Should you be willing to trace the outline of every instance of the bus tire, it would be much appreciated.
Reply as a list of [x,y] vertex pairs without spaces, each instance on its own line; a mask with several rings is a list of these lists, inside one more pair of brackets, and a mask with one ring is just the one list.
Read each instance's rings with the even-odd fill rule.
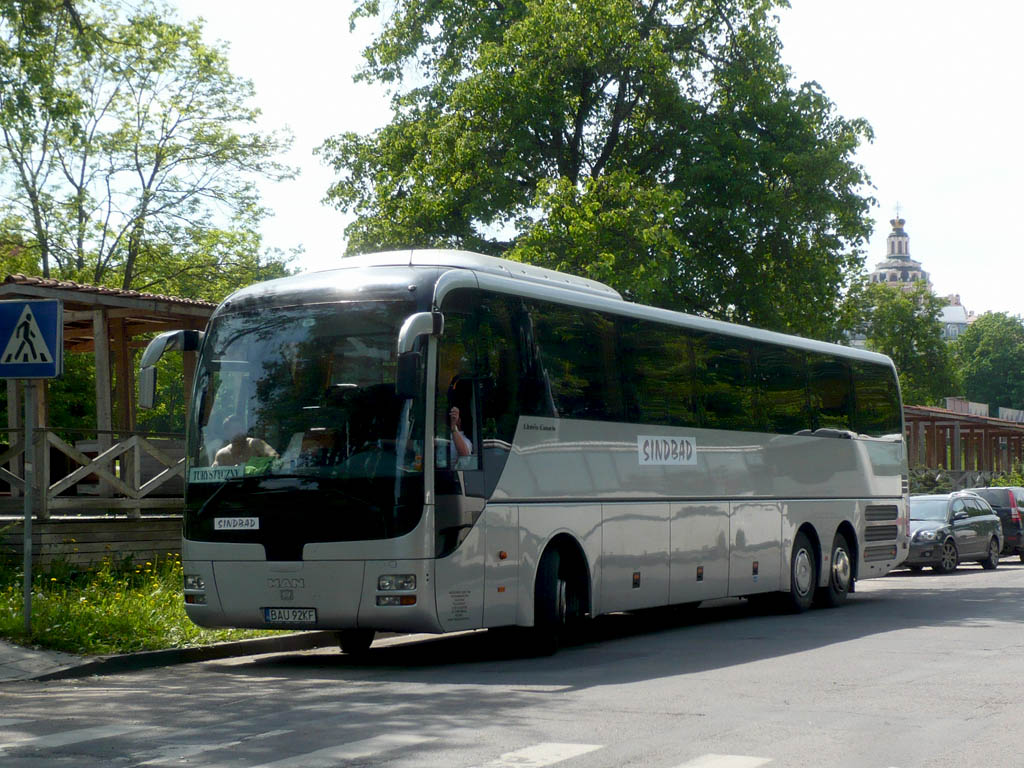
[[550,655],[556,652],[562,643],[568,622],[569,586],[562,572],[562,560],[560,551],[554,547],[548,549],[541,558],[536,577],[534,609],[535,613],[532,634],[531,650],[534,655]]
[[821,607],[831,608],[838,607],[844,603],[848,595],[852,591],[853,579],[853,564],[850,552],[850,546],[844,534],[837,532],[833,541],[830,559],[829,582],[827,586],[818,589],[815,596],[815,603]]
[[375,631],[370,629],[349,629],[338,632],[338,641],[341,651],[349,655],[358,655],[367,652],[371,645],[375,635]]
[[791,557],[790,578],[790,587],[786,606],[792,613],[801,613],[809,609],[813,602],[817,580],[817,567],[815,553],[808,537],[802,532],[798,532],[794,540]]

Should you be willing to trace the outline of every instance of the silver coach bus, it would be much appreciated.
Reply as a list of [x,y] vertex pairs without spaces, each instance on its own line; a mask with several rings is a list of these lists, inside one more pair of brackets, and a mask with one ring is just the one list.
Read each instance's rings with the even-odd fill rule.
[[270,281],[234,293],[216,309],[206,332],[169,332],[152,341],[142,359],[140,401],[153,399],[156,361],[168,349],[200,349],[188,428],[183,549],[186,613],[200,626],[338,630],[343,651],[365,651],[377,631],[440,632],[513,626],[530,627],[538,650],[553,650],[566,626],[603,613],[775,593],[795,611],[841,604],[859,579],[883,576],[906,557],[908,480],[898,379],[893,364],[882,355],[628,303],[605,284],[464,251],[397,251],[344,259],[339,269]]

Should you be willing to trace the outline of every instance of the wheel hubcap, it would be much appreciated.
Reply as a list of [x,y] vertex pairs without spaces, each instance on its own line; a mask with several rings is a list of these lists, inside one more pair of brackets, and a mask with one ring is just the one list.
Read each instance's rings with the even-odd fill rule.
[[852,571],[851,561],[847,552],[843,549],[837,549],[833,555],[832,573],[833,585],[839,591],[844,592],[848,591],[851,579]]
[[942,562],[945,569],[952,570],[955,566],[956,557],[954,547],[947,542],[943,548]]
[[812,587],[812,575],[813,569],[809,553],[805,549],[801,549],[796,554],[794,559],[793,578],[796,590],[801,596],[808,594]]

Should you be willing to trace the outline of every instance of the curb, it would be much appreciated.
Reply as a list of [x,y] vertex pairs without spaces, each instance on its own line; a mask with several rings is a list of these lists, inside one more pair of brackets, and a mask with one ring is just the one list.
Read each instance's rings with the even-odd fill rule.
[[147,651],[97,658],[84,663],[29,678],[38,681],[48,681],[83,677],[228,658],[240,656],[304,650],[337,645],[337,632],[323,631],[311,631],[281,636],[219,643],[212,645],[154,651]]

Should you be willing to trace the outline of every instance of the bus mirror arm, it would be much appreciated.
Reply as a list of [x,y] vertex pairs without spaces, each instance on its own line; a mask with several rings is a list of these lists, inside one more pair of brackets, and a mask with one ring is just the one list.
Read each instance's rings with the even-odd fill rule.
[[141,409],[153,409],[156,397],[156,364],[165,352],[176,350],[185,351],[194,351],[199,349],[205,335],[202,331],[194,330],[177,330],[163,333],[151,340],[145,349],[141,358],[139,376],[139,395],[138,404]]
[[422,335],[439,335],[443,332],[444,320],[443,315],[440,311],[415,313],[407,318],[399,331],[397,353],[398,351],[396,378],[396,396],[406,399],[415,397],[420,390],[420,378],[422,354],[413,350],[416,340]]

